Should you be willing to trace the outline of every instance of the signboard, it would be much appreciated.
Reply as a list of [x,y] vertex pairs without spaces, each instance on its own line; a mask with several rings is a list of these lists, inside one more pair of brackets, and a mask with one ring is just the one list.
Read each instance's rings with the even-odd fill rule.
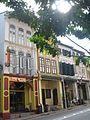
[[26,79],[24,78],[12,77],[10,77],[10,81],[17,82],[26,82]]

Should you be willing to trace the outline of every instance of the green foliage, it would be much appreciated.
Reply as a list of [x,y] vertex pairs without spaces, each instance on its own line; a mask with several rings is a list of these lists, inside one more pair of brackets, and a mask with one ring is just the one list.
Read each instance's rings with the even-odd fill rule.
[[7,1],[9,0],[0,0],[0,2],[5,3],[9,2]]
[[78,56],[79,57],[74,57],[74,61],[76,65],[79,65],[81,61],[85,66],[87,66],[89,65],[90,67],[90,57]]
[[[15,10],[12,12],[10,12],[10,16],[9,17],[15,18],[21,21],[26,23],[32,27],[35,31],[35,33],[30,40],[36,44],[37,48],[40,48],[41,51],[46,50],[46,51],[54,56],[56,55],[54,54],[58,54],[57,41],[57,36],[64,36],[67,34],[73,34],[77,37],[81,39],[85,38],[89,38],[90,40],[90,0],[66,0],[67,1],[70,3],[72,1],[74,4],[69,12],[65,14],[61,13],[57,10],[53,10],[52,8],[52,4],[55,3],[56,0],[35,0],[38,5],[39,3],[40,7],[38,13],[38,17],[31,8],[32,7],[27,7],[27,4],[22,0],[10,0],[10,2],[8,2],[8,6]],[[82,29],[78,29],[79,26]],[[50,44],[50,38],[52,42]]]
[[53,42],[52,38],[49,38],[49,40],[46,40],[45,36],[37,35],[33,35],[30,39],[30,41],[35,43],[38,50],[39,48],[40,50],[40,52],[44,52],[45,50],[46,54],[52,54],[53,58],[54,57],[59,54],[58,48],[57,47],[55,43],[56,42]]
[[30,9],[32,8],[30,6],[28,9],[27,3],[26,3],[22,0],[10,0],[10,2],[8,2],[8,6],[13,9],[14,9],[14,11],[9,13],[9,17],[11,18],[15,18],[18,19],[18,20],[28,24],[29,25],[33,28],[35,29],[37,25],[38,21],[37,23],[38,19],[35,15],[34,11]]

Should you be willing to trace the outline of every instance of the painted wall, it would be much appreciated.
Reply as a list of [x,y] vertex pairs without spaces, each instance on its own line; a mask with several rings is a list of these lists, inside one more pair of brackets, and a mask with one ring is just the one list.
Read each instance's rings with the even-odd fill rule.
[[5,34],[5,18],[4,13],[0,13],[0,64],[4,65],[4,48]]
[[62,94],[61,81],[60,80],[56,81],[55,79],[55,81],[49,80],[43,81],[45,80],[41,81],[41,89],[46,89],[44,90],[49,89],[51,89],[51,98],[46,98],[46,93],[45,91],[45,96],[46,100],[45,98],[46,102],[45,100],[46,104],[51,105],[53,105],[53,89],[55,89],[56,87],[57,91],[58,101],[58,105],[61,105],[62,107]]
[[[33,28],[32,30],[31,27],[26,24],[15,19],[8,19],[8,17],[3,15],[6,13],[3,14],[0,14],[0,47],[1,45],[0,50],[0,64],[4,64],[4,73],[10,73],[10,68],[5,66],[5,64],[7,61],[7,54],[6,56],[7,51],[7,47],[11,48],[9,49],[14,49],[16,51],[16,55],[18,55],[18,52],[21,51],[26,55],[26,53],[30,53],[31,55],[32,61],[31,65],[32,63],[32,68],[31,75],[37,74],[36,67],[36,46],[32,43],[28,42],[31,43],[27,45],[26,36],[26,31],[30,31],[31,32],[31,36],[34,32]],[[14,42],[9,41],[9,28],[10,24],[13,24],[15,26],[16,30],[16,41]],[[23,28],[24,30],[24,44],[22,45],[19,43],[18,38],[18,30],[19,28]]]

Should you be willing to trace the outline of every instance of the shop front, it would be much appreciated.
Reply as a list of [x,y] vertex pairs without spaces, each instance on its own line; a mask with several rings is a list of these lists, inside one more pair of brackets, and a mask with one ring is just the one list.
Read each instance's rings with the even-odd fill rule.
[[13,112],[24,112],[25,110],[25,93],[24,89],[25,87],[25,83],[19,82],[10,82],[10,110],[11,114]]
[[70,106],[72,103],[74,99],[78,99],[78,89],[77,82],[75,78],[68,76],[70,77],[66,76],[63,76],[64,82],[64,84],[62,81],[62,84],[63,88],[62,86],[63,90],[62,88],[63,94],[63,104],[64,108],[70,107]]
[[86,85],[86,83],[80,83],[82,84],[78,84],[78,87],[79,99],[87,100]]
[[3,119],[4,120],[9,119],[10,117],[10,113],[23,112],[29,111],[27,112],[35,111],[37,110],[38,102],[38,89],[37,84],[38,86],[37,78],[31,77],[14,76],[8,75],[3,75],[3,77],[1,79],[1,91],[2,95],[1,93],[0,108],[1,106],[0,111],[1,115]]
[[42,104],[42,108],[44,109],[45,105],[48,105],[49,110],[54,109],[56,107],[60,109],[61,108],[63,108],[62,99],[62,89],[60,77],[59,79],[55,79],[53,76],[49,78],[48,79],[44,78],[40,80],[39,81],[40,96],[40,104]]

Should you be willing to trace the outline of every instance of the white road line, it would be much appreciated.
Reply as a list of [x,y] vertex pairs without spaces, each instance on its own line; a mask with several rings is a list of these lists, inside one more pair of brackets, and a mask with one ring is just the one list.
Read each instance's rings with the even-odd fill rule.
[[64,120],[64,119],[72,117],[77,115],[82,114],[86,112],[89,112],[90,111],[89,107],[88,109],[84,109],[86,110],[76,112],[65,116],[54,119],[52,120]]

